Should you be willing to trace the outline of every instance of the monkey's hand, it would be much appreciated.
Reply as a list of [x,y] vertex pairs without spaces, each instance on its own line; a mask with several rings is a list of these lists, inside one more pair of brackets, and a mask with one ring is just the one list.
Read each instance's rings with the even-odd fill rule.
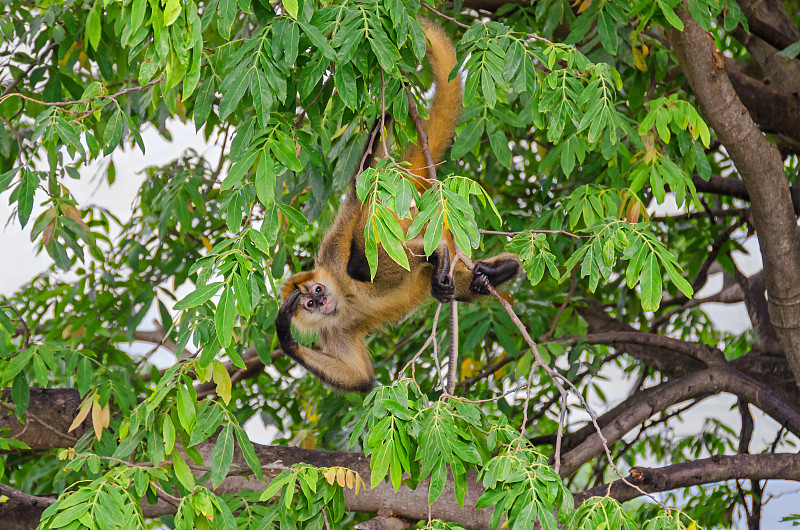
[[489,294],[488,285],[496,286],[506,281],[515,275],[519,267],[518,261],[511,259],[491,261],[481,261],[476,263],[472,271],[473,275],[470,285],[470,290],[477,293],[486,295]]
[[298,343],[291,334],[291,321],[296,311],[301,294],[299,290],[295,289],[283,302],[278,312],[275,322],[276,332],[283,352],[291,357],[297,349]]
[[430,256],[429,261],[435,266],[431,276],[431,295],[439,301],[443,303],[448,303],[453,299],[455,292],[455,283],[453,277],[449,274],[450,264],[449,251],[447,245],[442,245]]

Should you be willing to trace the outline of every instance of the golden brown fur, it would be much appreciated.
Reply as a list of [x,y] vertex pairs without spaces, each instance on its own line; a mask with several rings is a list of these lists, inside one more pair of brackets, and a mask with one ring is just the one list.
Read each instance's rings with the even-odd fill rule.
[[[373,386],[373,372],[368,351],[364,342],[365,335],[387,323],[397,322],[421,304],[431,293],[442,301],[451,300],[469,301],[486,292],[482,285],[488,282],[496,285],[513,277],[518,267],[518,258],[511,254],[504,254],[480,263],[476,276],[459,262],[451,279],[449,272],[449,258],[455,251],[452,236],[445,230],[443,241],[433,255],[426,258],[423,249],[424,232],[406,243],[410,272],[396,263],[379,246],[378,267],[374,280],[369,282],[369,272],[364,253],[364,227],[369,215],[354,193],[357,171],[352,180],[349,193],[321,244],[313,271],[298,273],[288,280],[282,290],[283,303],[275,324],[283,351],[335,389],[366,392]],[[430,105],[429,118],[424,126],[432,159],[439,161],[452,137],[461,109],[462,85],[460,72],[451,82],[447,79],[456,64],[456,55],[451,41],[439,27],[427,21],[421,21],[428,41],[427,58],[431,66],[436,88]],[[420,178],[417,183],[424,183],[427,172],[424,153],[419,145],[410,145],[403,158],[410,162],[409,170]],[[290,326],[292,322],[298,330],[315,332],[322,347],[319,351],[298,344],[291,335]],[[379,153],[379,131],[373,130],[365,152]],[[410,225],[411,219],[400,220],[404,230]]]

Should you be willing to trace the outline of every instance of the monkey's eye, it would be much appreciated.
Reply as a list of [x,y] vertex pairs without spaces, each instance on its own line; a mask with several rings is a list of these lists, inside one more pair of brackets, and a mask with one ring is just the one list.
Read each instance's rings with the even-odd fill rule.
[[308,310],[309,309],[313,309],[314,305],[314,304],[313,300],[309,300],[307,303]]
[[318,294],[322,292],[322,290],[323,290],[321,285],[317,285],[314,290],[315,293]]

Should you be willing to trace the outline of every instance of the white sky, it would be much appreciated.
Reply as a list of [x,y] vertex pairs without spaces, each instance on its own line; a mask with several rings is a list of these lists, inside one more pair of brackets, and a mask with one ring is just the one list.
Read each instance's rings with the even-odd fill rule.
[[[117,172],[114,187],[109,187],[103,174],[98,174],[98,168],[104,168],[104,161],[82,172],[91,178],[67,182],[68,187],[83,209],[93,204],[107,208],[124,221],[130,218],[133,201],[144,178],[142,171],[147,166],[165,164],[188,148],[193,148],[214,162],[219,156],[219,147],[206,145],[202,132],[195,132],[193,124],[173,121],[169,125],[174,140],[168,143],[151,128],[142,133],[147,152],[143,155],[137,148],[114,152],[113,157]],[[27,227],[23,231],[8,205],[8,191],[0,197],[0,295],[10,295],[22,285],[47,269],[52,259],[44,252],[38,255],[30,239],[30,232],[33,222],[42,210],[39,204],[45,197],[40,190]],[[780,496],[765,506],[762,519],[762,529],[791,528],[790,523],[778,523],[780,517],[800,511],[797,505],[797,484],[772,481],[767,488],[768,494]],[[738,415],[730,412],[736,401],[730,396],[720,396],[709,400],[694,408],[695,412],[682,423],[673,425],[678,435],[689,435],[697,432],[706,417],[717,417],[738,430]],[[750,326],[743,303],[728,305],[708,303],[705,307],[718,329],[738,333]],[[749,256],[740,253],[736,260],[747,275],[762,268],[756,238],[749,238],[743,244],[750,252]],[[762,415],[756,415],[757,430],[760,422],[762,428],[754,439],[751,448],[755,453],[771,440],[778,427],[773,420]],[[270,443],[278,431],[273,427],[265,427],[258,414],[245,425],[253,442]],[[614,404],[625,397],[628,385],[620,383],[624,375],[614,368],[602,370],[608,380],[608,395]],[[711,276],[707,285],[698,295],[702,297],[718,291],[722,284],[721,274]],[[163,368],[175,362],[172,354],[163,350],[153,357],[153,362]],[[147,344],[137,343],[131,346],[132,355],[142,354],[151,348]],[[152,320],[157,317],[156,310],[152,311],[143,321],[141,329],[153,329]],[[675,211],[675,206],[667,204],[653,209],[658,214],[667,214]],[[657,465],[657,462],[642,462],[643,465]],[[603,413],[602,409],[596,408],[595,413]]]

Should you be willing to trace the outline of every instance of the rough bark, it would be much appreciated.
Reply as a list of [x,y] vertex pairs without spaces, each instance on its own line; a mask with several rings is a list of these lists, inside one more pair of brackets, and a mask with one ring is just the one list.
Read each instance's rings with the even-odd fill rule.
[[[598,422],[609,447],[654,414],[686,400],[700,398],[723,392],[730,393],[756,406],[796,435],[800,435],[800,411],[782,399],[767,386],[727,366],[719,366],[658,385],[636,394],[599,418]],[[604,444],[592,425],[587,425],[569,436],[569,442],[574,448],[562,455],[560,472],[562,476],[571,475],[584,464],[602,453]]]
[[[679,377],[696,372],[704,368],[704,363],[692,357],[668,348],[642,345],[633,343],[616,343],[625,352],[649,367],[671,377]],[[581,317],[587,322],[590,333],[595,334],[604,334],[610,332],[621,332],[636,333],[640,330],[609,316],[596,302],[576,308]]]
[[[800,454],[760,454],[730,456],[716,455],[708,458],[661,468],[634,467],[630,471],[626,481],[647,493],[652,493],[693,486],[711,482],[738,479],[763,480],[770,479],[778,479],[800,481]],[[576,495],[574,500],[579,503],[593,496],[603,496],[607,494],[621,502],[627,501],[641,496],[642,492],[620,480],[609,484],[601,485]]]
[[781,157],[776,147],[765,138],[736,94],[725,72],[725,62],[711,39],[685,10],[679,13],[685,31],[670,30],[669,37],[682,69],[702,111],[734,162],[750,195],[752,219],[757,232],[764,265],[769,301],[770,316],[785,354],[793,371],[796,383],[800,383],[800,239],[790,193]]
[[800,61],[788,59],[784,56],[778,54],[787,42],[790,44],[800,39],[800,31],[787,13],[782,3],[778,0],[739,0],[738,2],[748,22],[752,36],[739,29],[731,33],[744,44],[762,71],[764,78],[769,80],[777,88],[785,92],[797,94],[800,89]]
[[[25,416],[22,422],[16,418],[13,410],[6,406],[0,408],[0,429],[9,429],[8,437],[21,440],[28,444],[32,450],[73,447],[74,443],[84,432],[84,428],[80,427],[71,433],[67,432],[77,413],[81,400],[77,389],[47,389],[34,387],[30,389],[30,402]],[[2,392],[2,401],[6,404],[11,404],[11,388],[4,388]]]
[[[693,175],[692,181],[697,191],[701,192],[727,196],[741,199],[746,201],[750,201],[750,195],[743,181],[736,178],[713,175],[707,181],[702,179],[698,175]],[[795,215],[800,216],[800,188],[792,186],[790,190]]]
[[800,97],[774,88],[746,74],[733,70],[729,70],[728,76],[738,96],[749,112],[753,120],[762,128],[769,132],[775,132],[790,136],[796,140],[800,140]]

